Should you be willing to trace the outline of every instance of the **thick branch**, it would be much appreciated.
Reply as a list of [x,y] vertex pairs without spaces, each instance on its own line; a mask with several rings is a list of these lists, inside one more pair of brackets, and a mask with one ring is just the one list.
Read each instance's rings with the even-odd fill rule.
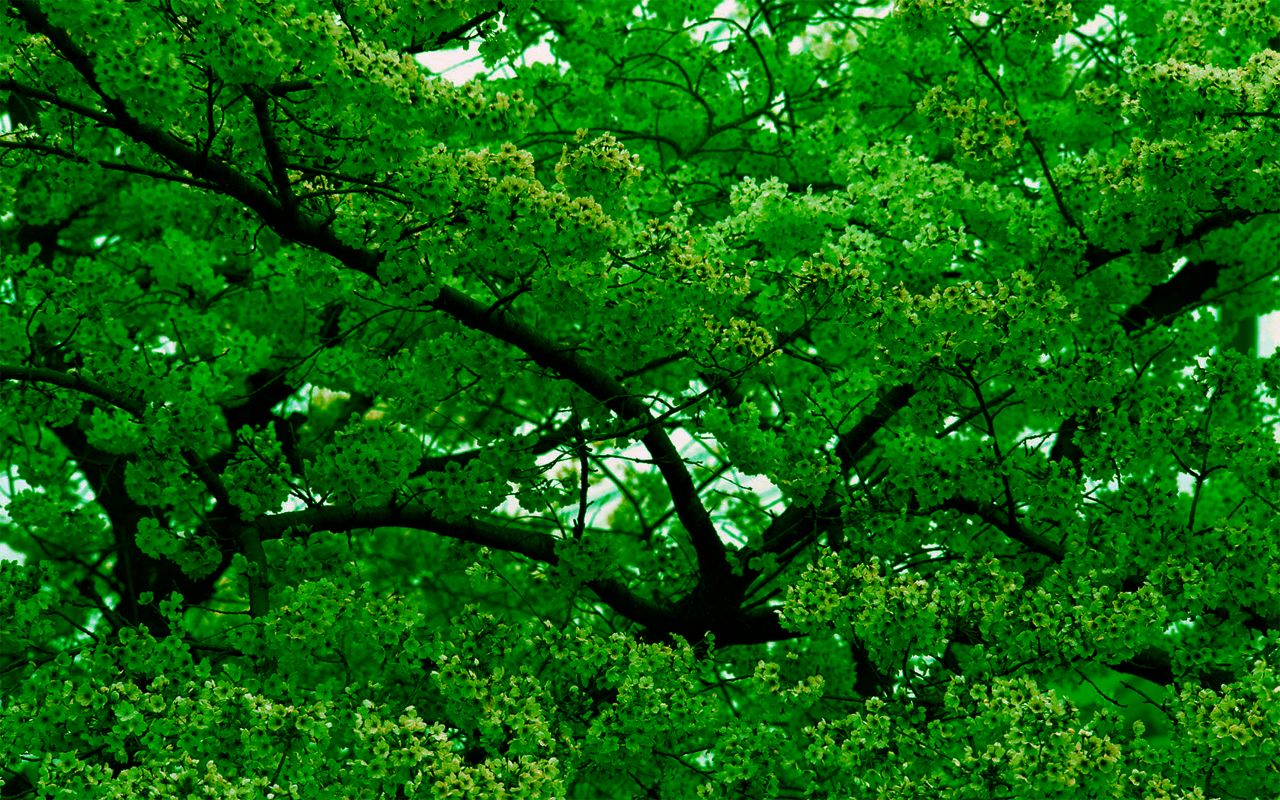
[[386,527],[395,527],[423,530],[494,549],[521,554],[540,562],[555,564],[558,560],[555,551],[555,540],[548,531],[484,521],[468,518],[446,521],[424,506],[388,506],[360,509],[342,506],[320,506],[261,517],[255,523],[263,541],[280,539],[290,528],[309,532],[326,531],[339,532]]
[[49,104],[67,111],[73,114],[93,121],[105,126],[113,127],[114,123],[110,116],[88,106],[67,100],[56,94],[38,88],[25,85],[12,80],[0,80],[0,91],[7,91],[33,101]]
[[[388,507],[361,509],[329,506],[312,508],[262,517],[254,523],[263,541],[281,538],[291,529],[313,533],[319,531],[343,532],[361,529],[392,527],[425,531],[502,551],[516,553],[546,564],[555,565],[559,560],[555,548],[557,540],[548,529],[540,530],[514,524],[470,518],[445,520],[423,507]],[[594,580],[587,584],[607,606],[653,633],[684,633],[681,617],[675,610],[641,597],[616,580]]]
[[845,469],[851,469],[858,458],[870,443],[873,436],[899,411],[905,408],[917,391],[912,384],[900,384],[889,388],[880,395],[871,411],[864,417],[847,433],[839,437],[835,450],[835,454]]
[[[141,421],[147,408],[144,403],[77,374],[39,367],[0,365],[0,379],[42,383],[72,390],[91,396],[110,406],[123,410]],[[238,513],[219,477],[192,449],[183,447],[180,452],[187,465],[206,487],[221,509],[233,518]],[[247,557],[257,565],[263,580],[267,573],[267,566],[259,544],[253,538],[252,531],[241,529],[239,533]],[[250,598],[258,612],[265,611],[266,596],[264,586],[251,587]],[[255,554],[263,558],[254,558]]]
[[[762,551],[778,553],[788,550],[800,539],[816,536],[825,522],[839,521],[839,504],[834,492],[830,491],[818,507],[792,505],[776,517],[762,533]],[[875,434],[883,428],[894,415],[908,404],[917,391],[911,384],[899,384],[883,391],[870,411],[847,432],[839,437],[835,449],[835,454],[847,473],[870,444]]]
[[1180,233],[1172,238],[1163,238],[1141,247],[1137,251],[1123,250],[1111,250],[1088,244],[1084,257],[1086,268],[1084,274],[1089,274],[1116,259],[1134,252],[1139,252],[1150,255],[1174,250],[1197,241],[1210,233],[1228,228],[1240,222],[1246,222],[1269,213],[1275,213],[1270,211],[1254,212],[1241,209],[1233,209],[1205,217],[1184,233]]
[[504,10],[500,2],[495,8],[479,13],[474,17],[450,30],[440,33],[430,44],[412,43],[408,49],[412,52],[422,52],[432,50],[438,50],[454,42],[465,39],[477,31],[487,22],[493,19]]
[[1153,320],[1161,324],[1169,324],[1179,314],[1200,304],[1205,294],[1216,286],[1220,276],[1226,265],[1216,261],[1203,260],[1187,264],[1165,282],[1152,287],[1143,299],[1126,310],[1121,317],[1121,326],[1127,334],[1137,331]]
[[293,216],[298,212],[297,204],[271,116],[271,111],[267,96],[261,89],[251,88],[248,93],[259,130],[269,172],[281,206],[286,214]]
[[137,419],[141,419],[145,412],[145,404],[118,391],[74,373],[36,367],[6,365],[0,364],[0,380],[47,384],[76,391],[93,397],[112,407],[125,411]]
[[181,593],[187,603],[199,605],[213,594],[216,584],[232,561],[226,540],[217,539],[222,558],[219,565],[208,575],[197,579],[187,575],[172,561],[151,558],[140,550],[135,539],[139,520],[148,515],[148,511],[129,496],[125,483],[125,465],[130,457],[103,452],[90,445],[84,432],[75,424],[51,428],[93,490],[95,504],[108,519],[115,542],[115,557],[109,568],[112,581],[129,591],[122,591],[115,612],[130,624],[144,623],[157,634],[168,631],[168,623],[155,607],[138,604],[138,597],[143,592],[151,591],[158,597],[167,597],[173,590]]

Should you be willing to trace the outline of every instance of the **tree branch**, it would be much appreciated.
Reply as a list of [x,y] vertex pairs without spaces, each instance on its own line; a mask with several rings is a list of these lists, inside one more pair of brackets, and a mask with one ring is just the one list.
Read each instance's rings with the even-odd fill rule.
[[851,469],[858,458],[869,444],[874,435],[899,411],[906,407],[917,390],[912,384],[904,383],[889,388],[881,393],[871,411],[864,417],[847,433],[839,437],[835,450],[835,454],[847,472]]
[[1203,218],[1186,232],[1145,245],[1135,250],[1110,250],[1096,246],[1091,243],[1087,245],[1084,260],[1086,267],[1083,275],[1087,275],[1116,259],[1134,252],[1140,252],[1148,255],[1161,253],[1176,249],[1195,242],[1213,232],[1228,228],[1238,223],[1250,221],[1258,217],[1278,212],[1272,211],[1248,211],[1241,209],[1233,209]]
[[321,506],[260,517],[254,521],[263,541],[279,539],[290,529],[341,532],[388,527],[422,530],[502,551],[518,553],[534,560],[550,564],[559,562],[555,550],[556,539],[546,530],[537,530],[512,524],[508,525],[468,518],[447,521],[423,506],[399,506],[388,504],[380,507],[361,509],[343,506]]
[[1226,265],[1218,261],[1205,260],[1187,264],[1175,274],[1163,283],[1153,286],[1142,300],[1127,309],[1121,316],[1120,323],[1125,333],[1132,333],[1141,329],[1148,322],[1154,320],[1161,324],[1170,324],[1177,315],[1200,304],[1205,294],[1216,286],[1220,276]]
[[[584,390],[623,420],[651,421],[653,416],[646,404],[615,379],[585,362],[571,351],[560,347],[508,314],[491,314],[488,306],[447,285],[432,305],[467,326],[488,334],[516,347],[542,366],[547,367]],[[683,460],[663,428],[649,424],[640,439],[665,481],[678,518],[690,536],[702,577],[722,590],[730,584],[731,572],[724,545],[701,500]]]
[[[815,539],[822,531],[826,523],[838,523],[840,518],[838,494],[829,490],[817,507],[791,505],[774,519],[762,533],[759,552],[797,555],[800,550],[796,545],[807,540]],[[917,391],[915,385],[903,383],[883,390],[870,411],[847,432],[838,438],[834,451],[846,474],[851,471],[857,460],[871,443],[873,438],[893,416],[907,406]],[[745,570],[746,581],[749,585],[759,577],[760,571]]]
[[450,30],[441,33],[429,45],[421,43],[412,43],[408,48],[413,52],[421,52],[440,49],[450,43],[464,39],[477,30],[485,23],[493,19],[500,13],[504,11],[503,4],[499,3],[495,8],[479,13],[474,17]]
[[88,106],[64,99],[59,95],[34,87],[27,86],[12,80],[0,80],[0,91],[8,91],[29,100],[45,103],[60,108],[80,117],[86,118],[105,126],[114,127],[114,121],[109,115]]
[[42,383],[68,389],[94,397],[107,405],[124,411],[139,420],[145,415],[146,404],[121,392],[76,374],[46,368],[0,364],[0,381],[15,381],[29,383]]
[[258,127],[268,167],[277,196],[284,213],[294,217],[298,211],[298,206],[288,175],[285,159],[281,151],[272,121],[267,96],[262,90],[250,86],[248,93]]
[[[538,562],[554,565],[560,561],[555,549],[557,541],[549,528],[542,530],[499,521],[470,518],[446,520],[420,506],[397,507],[390,504],[381,508],[363,509],[330,506],[318,507],[261,517],[253,523],[262,542],[281,538],[290,530],[345,532],[354,530],[390,527],[420,530],[498,550],[520,554]],[[592,580],[586,584],[608,607],[654,634],[678,633],[695,639],[694,632],[688,630],[680,614],[672,607],[659,604],[640,596],[615,579]],[[761,620],[743,615],[742,627],[750,623],[764,632],[772,630]],[[735,639],[734,635],[726,634],[723,641]],[[700,639],[705,630],[695,634]]]
[[1061,546],[1038,533],[1027,529],[1006,511],[996,506],[981,504],[973,499],[955,496],[944,501],[936,508],[949,509],[977,517],[1003,533],[1009,538],[1033,551],[1048,557],[1056,563],[1061,562],[1065,556],[1065,551]]
[[1042,174],[1048,184],[1056,206],[1065,222],[1083,236],[1083,230],[1069,207],[1061,190],[1054,178],[1046,158],[1043,146],[1031,131],[1028,123],[1012,100],[1007,95],[997,77],[989,70],[974,44],[957,28],[952,28],[955,34],[966,47],[976,62],[982,74],[987,78],[1006,105],[1011,108],[1020,125],[1027,142],[1031,147],[1041,169]]

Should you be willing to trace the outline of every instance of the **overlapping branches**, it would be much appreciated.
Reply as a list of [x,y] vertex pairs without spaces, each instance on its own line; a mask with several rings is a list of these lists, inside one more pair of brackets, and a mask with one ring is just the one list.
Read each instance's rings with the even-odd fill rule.
[[[254,107],[275,185],[275,196],[230,165],[211,158],[173,135],[141,121],[124,102],[105,91],[97,77],[92,57],[63,30],[53,24],[35,2],[17,0],[13,6],[31,30],[45,36],[99,98],[105,112],[94,111],[94,117],[188,173],[252,209],[282,237],[331,256],[349,268],[377,280],[381,254],[344,243],[324,222],[307,214],[294,200],[282,165],[287,157],[280,152],[264,95],[258,95]],[[623,420],[646,422],[653,418],[647,404],[623,384],[517,318],[510,309],[496,309],[451,286],[444,286],[429,306],[467,326],[509,344],[538,364],[578,386]],[[685,463],[664,429],[648,424],[640,438],[667,484],[676,515],[688,533],[698,560],[701,579],[715,592],[731,591],[731,569],[724,545],[696,489]]]
[[[633,379],[612,374],[523,319],[515,304],[488,304],[448,284],[425,307],[511,347],[535,364],[579,388],[638,434],[651,462],[664,481],[674,514],[688,535],[698,565],[699,585],[689,598],[717,605],[715,613],[700,615],[699,628],[689,621],[693,600],[667,607],[647,599],[615,582],[591,583],[599,597],[625,616],[654,631],[699,635],[712,630],[722,642],[766,640],[788,636],[762,600],[742,608],[746,591],[761,593],[779,573],[735,568],[686,462]],[[71,101],[47,90],[11,80],[0,83],[2,88],[116,131],[172,165],[172,173],[113,162],[100,165],[165,180],[175,180],[235,198],[283,238],[325,254],[376,282],[384,257],[379,251],[356,246],[336,234],[325,218],[307,211],[307,196],[296,193],[290,174],[296,168],[278,132],[277,99],[309,87],[304,80],[247,90],[267,177],[257,177],[164,129],[146,123],[121,99],[102,89],[92,57],[29,0],[14,0],[12,6],[33,31],[45,36],[98,99],[99,108]],[[369,510],[319,506],[261,517],[243,529],[271,540],[290,528],[337,531],[391,526],[422,530],[514,553],[548,564],[557,563],[553,530],[508,524],[499,518],[443,520],[424,507],[390,505]],[[816,506],[793,505],[776,516],[763,532],[759,552],[778,556],[785,570],[818,538],[840,526],[840,496],[857,464],[873,446],[874,439],[917,394],[916,382],[881,387],[867,412],[837,439],[831,454],[842,467],[840,480]],[[693,76],[659,53],[642,60],[670,63],[681,81],[628,73],[635,62],[618,61],[614,80],[644,80],[687,95],[706,115],[699,150],[713,137],[761,118],[774,119],[775,81],[757,40],[743,28],[746,43],[755,50],[769,91],[762,104],[725,123],[699,90],[702,75]],[[1223,265],[1205,260],[1188,266],[1121,316],[1121,329],[1134,333],[1153,320],[1164,322],[1193,306],[1217,283]],[[934,508],[971,515],[1027,550],[1060,564],[1066,556],[1063,544],[1023,525],[1010,481],[1002,474],[1003,496],[997,504],[955,494]],[[77,391],[141,417],[146,406],[76,375],[32,367],[0,367],[0,378],[45,383]],[[1209,215],[1185,231],[1139,248],[1142,253],[1170,252],[1262,213],[1228,210]],[[1080,226],[1055,179],[1044,144],[1033,136],[1025,119],[1015,110],[1064,221],[1079,232]],[[259,375],[263,386],[274,386],[244,417],[261,423],[270,418],[270,409],[294,388],[277,373]],[[975,375],[966,376],[997,462],[1004,462],[991,403]],[[1082,262],[1085,275],[1127,254],[1086,243]],[[480,450],[423,459],[413,476],[454,465],[466,466]],[[535,451],[582,443],[571,430],[547,430]],[[45,155],[76,160],[76,152],[33,141],[13,141],[4,147],[38,149]],[[973,43],[957,32],[998,94],[1009,99],[997,75],[989,69]],[[200,475],[222,508],[233,509],[214,473]],[[266,569],[260,543],[246,538],[242,546]],[[1067,420],[1058,444],[1064,448],[1080,421]],[[488,18],[470,21],[456,30],[457,37],[467,36]],[[678,155],[688,155],[669,138],[650,132],[635,133],[676,147]],[[585,468],[579,507],[586,508]]]

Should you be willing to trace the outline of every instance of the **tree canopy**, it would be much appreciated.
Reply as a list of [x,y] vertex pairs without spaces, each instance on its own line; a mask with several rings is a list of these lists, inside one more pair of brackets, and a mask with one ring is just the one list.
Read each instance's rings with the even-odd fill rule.
[[[467,797],[1244,798],[1280,795],[1280,454],[1275,441],[1280,359],[1257,354],[1256,318],[1279,307],[1280,7],[1266,0],[901,0],[897,3],[715,0],[7,0],[0,26],[0,457],[6,468],[0,578],[0,796],[47,798]],[[482,58],[475,80],[451,82],[433,52]]]

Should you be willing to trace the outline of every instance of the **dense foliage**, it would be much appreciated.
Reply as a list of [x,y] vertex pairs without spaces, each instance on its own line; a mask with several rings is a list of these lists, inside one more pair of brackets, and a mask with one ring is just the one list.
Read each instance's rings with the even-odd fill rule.
[[[1280,306],[1274,275],[1280,235],[1280,22],[1268,0],[902,0],[891,7],[856,2],[665,0],[8,0],[0,17],[0,446],[7,471],[0,580],[0,795],[61,798],[563,797],[1154,798],[1274,797],[1280,794],[1280,453],[1273,438],[1280,359],[1257,357],[1253,319]],[[478,80],[456,85],[424,55],[467,47],[487,65]]]

